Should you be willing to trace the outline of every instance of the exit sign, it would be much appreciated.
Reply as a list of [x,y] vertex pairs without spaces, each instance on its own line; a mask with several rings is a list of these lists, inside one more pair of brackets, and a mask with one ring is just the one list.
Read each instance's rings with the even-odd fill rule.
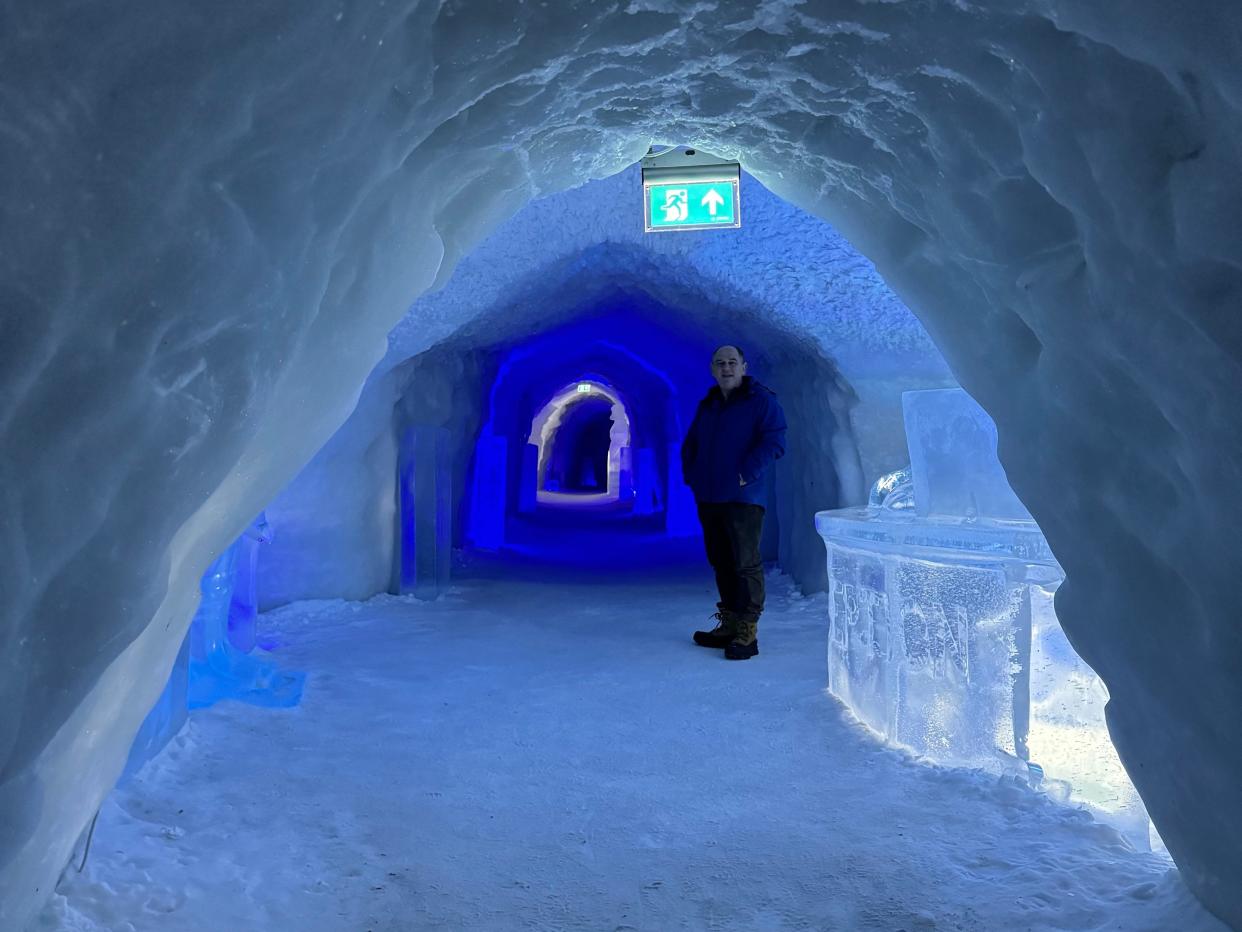
[[689,149],[689,164],[659,164],[656,159],[647,160],[642,171],[645,232],[740,228],[740,165],[716,160],[706,165],[699,154]]
[[693,230],[717,227],[735,228],[740,226],[738,184],[730,181],[684,183],[672,182],[644,185],[647,203],[646,232],[668,230]]

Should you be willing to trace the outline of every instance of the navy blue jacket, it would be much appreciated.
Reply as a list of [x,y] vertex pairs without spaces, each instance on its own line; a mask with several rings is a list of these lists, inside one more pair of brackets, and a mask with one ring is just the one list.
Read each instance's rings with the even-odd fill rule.
[[681,448],[683,475],[698,502],[739,502],[762,504],[763,487],[759,480],[767,468],[785,453],[786,420],[775,393],[746,375],[726,401],[719,387],[713,387],[699,405]]

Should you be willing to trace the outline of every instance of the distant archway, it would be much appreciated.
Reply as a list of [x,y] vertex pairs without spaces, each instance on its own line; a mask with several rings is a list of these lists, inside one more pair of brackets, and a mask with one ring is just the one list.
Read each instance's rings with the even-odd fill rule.
[[543,407],[532,421],[529,442],[537,447],[536,501],[539,506],[566,507],[632,502],[634,487],[629,413],[619,395],[611,387],[595,379],[575,382],[561,389]]

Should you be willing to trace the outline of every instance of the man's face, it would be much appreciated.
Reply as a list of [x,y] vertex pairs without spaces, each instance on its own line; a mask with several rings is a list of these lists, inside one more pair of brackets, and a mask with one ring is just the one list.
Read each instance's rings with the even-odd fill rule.
[[729,346],[724,346],[717,350],[712,359],[712,374],[721,391],[727,394],[739,386],[746,371],[746,363],[740,356],[736,348]]

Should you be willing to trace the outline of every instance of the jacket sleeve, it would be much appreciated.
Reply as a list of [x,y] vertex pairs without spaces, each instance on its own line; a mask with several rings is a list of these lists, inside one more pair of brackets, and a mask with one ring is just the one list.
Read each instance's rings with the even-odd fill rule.
[[747,485],[756,481],[773,462],[783,456],[785,451],[786,421],[781,407],[775,395],[766,395],[767,402],[756,426],[756,437],[740,463],[740,475]]
[[698,421],[698,410],[691,423],[681,446],[681,461],[683,480],[685,484],[690,485],[691,469],[697,453],[696,429]]

